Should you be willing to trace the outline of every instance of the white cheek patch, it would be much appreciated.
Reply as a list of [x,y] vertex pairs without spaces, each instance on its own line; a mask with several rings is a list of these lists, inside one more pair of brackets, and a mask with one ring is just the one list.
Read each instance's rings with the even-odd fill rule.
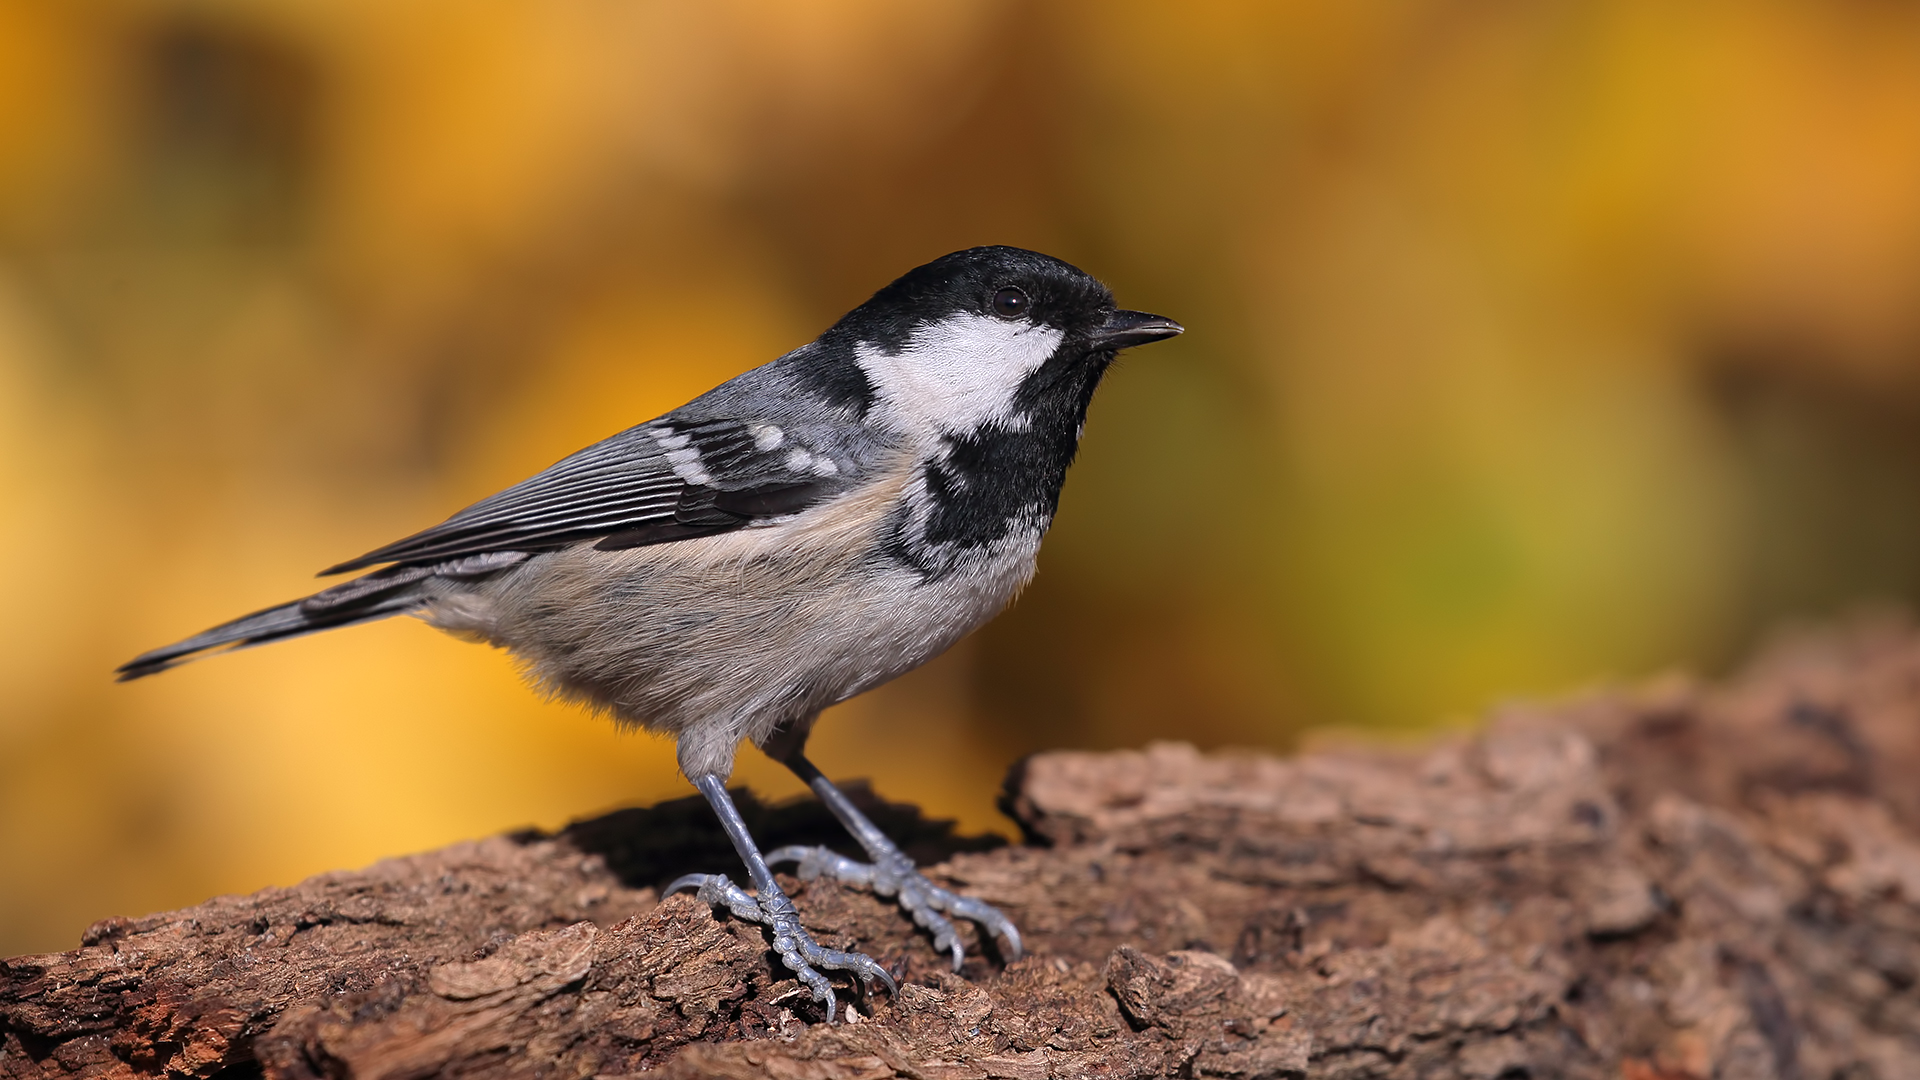
[[1026,419],[1013,413],[1012,400],[1022,382],[1051,357],[1065,335],[1060,329],[975,314],[959,314],[921,328],[898,354],[889,355],[870,343],[859,343],[855,359],[876,389],[879,416],[892,427],[924,436],[966,433],[995,420],[1018,428]]

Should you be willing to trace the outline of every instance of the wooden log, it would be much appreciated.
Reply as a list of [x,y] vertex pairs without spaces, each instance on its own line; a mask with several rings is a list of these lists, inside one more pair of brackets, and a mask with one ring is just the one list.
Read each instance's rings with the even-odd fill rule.
[[[1114,1077],[1855,1078],[1920,1077],[1920,635],[1882,620],[1784,641],[1720,687],[1680,681],[1499,713],[1479,732],[1409,750],[1329,749],[1289,759],[1157,745],[1138,752],[1040,754],[1013,773],[1007,798],[1030,843],[1001,847],[861,795],[939,880],[1002,906],[1027,932],[1032,954],[1010,965],[972,939],[964,973],[947,972],[926,936],[886,900],[827,882],[791,882],[804,917],[825,944],[870,952],[902,977],[900,996],[861,1003],[851,1022],[832,1026],[771,958],[765,931],[656,890],[684,870],[733,870],[731,851],[696,799],[615,813],[559,832],[490,838],[175,912],[97,923],[76,951],[0,962],[0,1077],[590,1077],[653,1071],[668,1077]],[[752,825],[768,844],[842,840],[818,806],[746,802]]]

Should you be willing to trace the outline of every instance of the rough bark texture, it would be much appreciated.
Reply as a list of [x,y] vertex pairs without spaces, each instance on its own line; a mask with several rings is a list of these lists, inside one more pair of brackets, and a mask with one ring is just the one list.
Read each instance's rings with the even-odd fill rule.
[[[170,913],[96,924],[76,952],[13,958],[0,967],[0,1077],[127,1075],[326,1077],[581,1077],[657,1070],[668,1077],[920,1078],[1084,1076],[1327,1077],[1920,1078],[1920,636],[1886,622],[1784,643],[1722,688],[1679,683],[1496,715],[1481,734],[1411,752],[1321,752],[1289,760],[1159,745],[1143,752],[1043,754],[1010,780],[1009,801],[1035,843],[1011,848],[964,842],[905,808],[881,807],[884,822],[950,883],[1003,906],[1028,932],[1033,955],[1008,966],[974,948],[962,977],[946,972],[924,936],[889,902],[838,885],[793,883],[802,912],[825,943],[868,951],[903,975],[899,997],[869,1002],[856,1022],[830,1026],[770,960],[765,933],[654,889],[685,869],[732,869],[732,853],[696,801],[621,812],[547,836],[497,837]],[[835,835],[823,812],[805,804],[749,810],[769,844]]]

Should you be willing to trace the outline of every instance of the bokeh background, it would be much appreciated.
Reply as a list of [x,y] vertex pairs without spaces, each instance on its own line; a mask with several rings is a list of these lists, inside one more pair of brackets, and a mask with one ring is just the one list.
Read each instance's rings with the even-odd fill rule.
[[[903,269],[987,241],[1042,248],[1104,277],[1125,303],[1179,317],[1189,335],[1126,358],[1102,392],[1037,583],[1010,614],[927,669],[835,711],[815,743],[823,765],[976,828],[1003,827],[991,799],[1007,763],[1038,747],[1132,745],[1157,736],[1285,749],[1323,724],[1401,733],[1467,717],[1497,698],[1726,664],[1769,625],[1920,590],[1920,5],[1802,0],[1344,0],[1339,3],[511,0],[0,1],[0,954],[71,947],[84,925],[477,835],[685,793],[667,746],[535,697],[503,656],[401,620],[237,655],[122,687],[107,673],[131,654],[311,588],[310,571],[394,538],[802,342]],[[738,777],[776,797],[798,786],[749,753]]]

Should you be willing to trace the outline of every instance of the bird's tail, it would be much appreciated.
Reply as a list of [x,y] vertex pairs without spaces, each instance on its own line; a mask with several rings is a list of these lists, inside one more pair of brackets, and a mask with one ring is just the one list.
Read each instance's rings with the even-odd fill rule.
[[119,682],[151,675],[218,651],[229,651],[334,628],[366,622],[421,609],[427,599],[419,585],[433,574],[429,567],[392,567],[328,589],[309,597],[243,616],[173,644],[144,653],[115,669]]

